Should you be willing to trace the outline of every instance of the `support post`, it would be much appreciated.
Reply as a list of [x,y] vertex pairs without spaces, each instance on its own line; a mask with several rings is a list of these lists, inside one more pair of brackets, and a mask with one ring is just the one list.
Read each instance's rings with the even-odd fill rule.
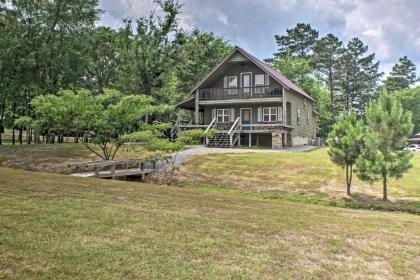
[[283,117],[282,115],[283,119],[282,122],[283,124],[287,124],[287,107],[286,92],[284,86],[282,86],[282,109]]
[[195,125],[198,125],[199,123],[199,89],[197,89],[195,93],[195,110],[194,114],[195,120]]
[[251,132],[248,133],[249,137],[249,141],[248,139],[249,143],[249,148],[251,148],[252,143],[252,139]]

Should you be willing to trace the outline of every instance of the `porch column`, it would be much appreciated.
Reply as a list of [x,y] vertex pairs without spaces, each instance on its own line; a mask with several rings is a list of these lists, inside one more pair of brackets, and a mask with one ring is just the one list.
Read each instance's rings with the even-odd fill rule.
[[199,123],[199,90],[198,88],[195,92],[195,111],[194,113],[195,125],[198,125]]
[[284,86],[282,86],[282,107],[283,119],[282,123],[285,124],[287,124],[287,108],[286,104],[287,106],[286,92]]

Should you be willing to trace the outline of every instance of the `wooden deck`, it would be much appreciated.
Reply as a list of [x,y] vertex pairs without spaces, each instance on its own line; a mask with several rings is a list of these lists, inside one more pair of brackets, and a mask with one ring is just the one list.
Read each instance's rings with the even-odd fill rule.
[[133,159],[128,160],[119,160],[97,161],[84,162],[73,164],[67,166],[82,171],[69,174],[72,176],[90,178],[114,179],[123,177],[134,176],[139,176],[144,181],[145,176],[155,171],[156,167],[155,161],[148,161]]

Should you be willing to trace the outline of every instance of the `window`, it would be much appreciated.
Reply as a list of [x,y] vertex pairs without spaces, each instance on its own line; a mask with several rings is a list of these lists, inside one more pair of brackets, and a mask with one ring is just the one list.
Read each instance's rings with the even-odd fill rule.
[[217,109],[217,121],[220,123],[226,123],[230,122],[230,109]]
[[229,76],[228,79],[228,94],[237,94],[238,80],[237,76]]
[[310,114],[311,113],[307,112],[307,124],[309,124]]
[[256,75],[255,76],[255,92],[258,93],[262,93],[264,91],[265,79],[265,75],[263,74],[258,74]]
[[304,101],[304,109],[306,109],[307,102],[305,98]]
[[277,107],[264,107],[263,110],[263,122],[276,122],[277,120]]
[[300,109],[297,109],[297,122],[299,125],[301,117],[301,113]]

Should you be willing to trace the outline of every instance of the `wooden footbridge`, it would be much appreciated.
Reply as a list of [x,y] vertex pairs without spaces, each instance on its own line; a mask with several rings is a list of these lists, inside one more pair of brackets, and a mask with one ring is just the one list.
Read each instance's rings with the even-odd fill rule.
[[128,160],[112,160],[92,161],[69,164],[68,167],[73,169],[78,172],[70,174],[70,176],[84,177],[89,178],[99,178],[114,179],[124,177],[135,176],[139,176],[143,181],[145,178],[145,176],[155,171],[156,169],[156,161],[148,161],[136,159],[130,159]]

